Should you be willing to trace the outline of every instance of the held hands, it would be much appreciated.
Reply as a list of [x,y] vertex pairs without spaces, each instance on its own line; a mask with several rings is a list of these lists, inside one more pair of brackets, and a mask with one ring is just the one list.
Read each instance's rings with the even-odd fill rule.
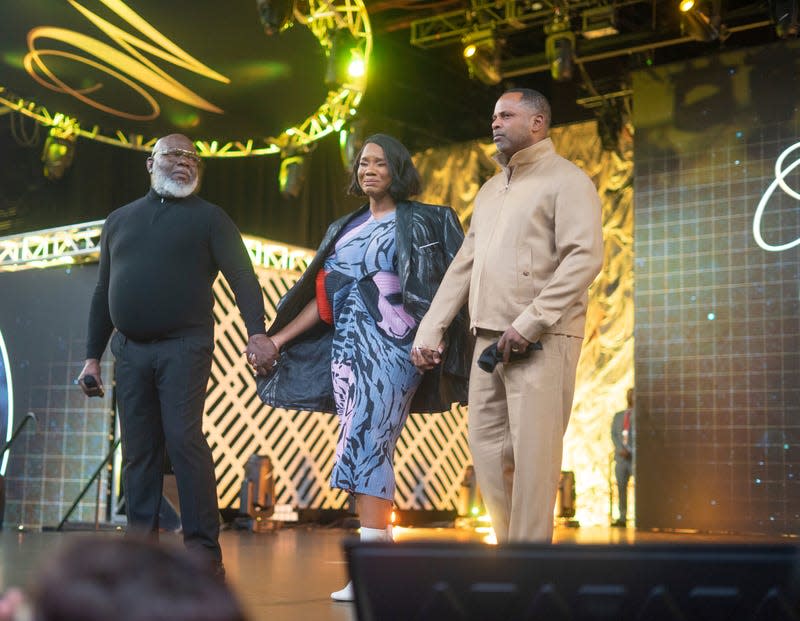
[[276,365],[280,354],[278,348],[270,337],[264,334],[255,334],[250,337],[245,352],[248,363],[251,365],[258,375],[264,376],[268,376]]
[[441,363],[444,350],[444,344],[440,343],[436,349],[432,349],[425,347],[413,347],[411,351],[411,360],[421,374],[422,373],[432,369]]
[[531,343],[516,331],[514,327],[509,327],[503,334],[498,341],[497,347],[499,351],[503,353],[503,363],[508,364],[512,352],[524,352]]
[[104,392],[101,374],[100,364],[98,359],[87,359],[83,368],[76,382],[81,388],[85,395],[89,397],[100,397],[104,396]]

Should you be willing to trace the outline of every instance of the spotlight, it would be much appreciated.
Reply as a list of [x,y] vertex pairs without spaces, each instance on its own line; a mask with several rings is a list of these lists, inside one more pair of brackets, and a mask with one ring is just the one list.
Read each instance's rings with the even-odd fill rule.
[[680,26],[682,34],[700,42],[709,42],[719,39],[724,40],[727,36],[727,31],[724,25],[721,25],[721,19],[718,2],[713,2],[710,8],[703,8],[700,0],[680,0],[679,7],[681,14]]
[[256,0],[257,9],[266,34],[273,35],[284,31],[293,25],[294,7],[294,0]]
[[697,41],[704,42],[709,42],[718,39],[720,34],[718,28],[714,26],[710,18],[703,13],[696,11],[690,11],[681,15],[681,33]]
[[295,199],[299,198],[305,185],[306,173],[306,163],[305,156],[301,155],[291,155],[282,158],[279,172],[279,189],[283,198],[288,199]]
[[52,128],[44,144],[41,159],[44,165],[43,170],[44,176],[51,181],[56,181],[61,179],[72,164],[75,154],[76,135],[72,133],[65,134],[54,128]]
[[357,39],[348,28],[342,28],[335,31],[331,39],[331,43],[327,53],[327,61],[325,77],[325,84],[332,88],[347,84],[364,77],[366,73],[366,66],[363,55]]
[[345,170],[349,172],[352,168],[356,156],[363,145],[366,124],[364,120],[361,120],[350,123],[349,128],[340,130],[339,137],[340,154]]
[[604,37],[619,34],[619,31],[617,27],[615,9],[611,6],[604,6],[585,10],[582,14],[582,33],[585,38],[592,39]]
[[488,85],[496,85],[502,80],[499,64],[499,46],[492,30],[480,30],[468,34],[461,40],[464,46],[463,54],[470,77]]
[[551,67],[551,76],[555,81],[564,82],[571,80],[573,76],[574,60],[575,34],[571,31],[568,18],[560,18],[557,14],[552,24],[545,26],[545,32],[548,36],[545,41],[545,51],[546,57]]
[[797,0],[769,0],[769,4],[770,16],[775,25],[776,36],[784,39],[794,37],[800,34],[800,2]]

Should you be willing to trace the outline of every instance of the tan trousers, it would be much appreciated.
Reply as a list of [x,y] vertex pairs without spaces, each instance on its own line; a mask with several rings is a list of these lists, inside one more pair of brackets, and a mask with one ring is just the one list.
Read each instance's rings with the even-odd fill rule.
[[543,350],[534,352],[529,359],[506,365],[499,363],[492,374],[477,367],[476,361],[483,349],[499,338],[500,334],[482,330],[478,332],[471,372],[469,394],[468,436],[475,467],[477,481],[491,518],[498,542],[552,542],[554,509],[562,459],[563,437],[569,420],[574,392],[576,370],[583,339],[546,333],[541,339]]

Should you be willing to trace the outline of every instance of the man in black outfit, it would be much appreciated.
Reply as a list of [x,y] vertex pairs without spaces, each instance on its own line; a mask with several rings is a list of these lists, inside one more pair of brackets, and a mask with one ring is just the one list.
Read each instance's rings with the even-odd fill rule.
[[627,522],[627,491],[629,480],[633,473],[633,458],[635,426],[634,421],[634,389],[630,388],[627,392],[627,408],[615,414],[612,421],[611,435],[615,451],[615,471],[618,493],[619,518],[610,524],[614,527],[625,527]]
[[[220,575],[224,575],[219,542],[219,518],[213,458],[202,429],[205,396],[211,368],[214,334],[212,284],[221,270],[234,293],[249,336],[246,353],[250,364],[262,373],[276,361],[279,354],[265,332],[263,297],[253,267],[236,226],[222,209],[194,195],[198,182],[199,157],[190,138],[175,134],[158,139],[147,162],[152,187],[145,196],[111,213],[103,226],[98,282],[90,306],[86,362],[78,381],[88,396],[102,393],[102,383],[99,360],[113,331],[110,347],[116,358],[116,394],[120,417],[123,457],[123,483],[130,531],[157,534],[162,491],[165,448],[174,469],[179,495],[185,547],[206,556]],[[85,381],[86,376],[94,376],[97,386]]]

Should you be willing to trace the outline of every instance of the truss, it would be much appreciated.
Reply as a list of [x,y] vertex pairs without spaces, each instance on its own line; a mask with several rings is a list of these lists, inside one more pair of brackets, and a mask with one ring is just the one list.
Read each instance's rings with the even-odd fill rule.
[[[104,220],[100,220],[80,224],[37,231],[17,236],[0,237],[0,271],[11,271],[97,261],[100,253],[100,237]],[[250,236],[241,236],[254,265],[275,270],[299,273],[304,272],[313,257],[313,252],[307,249]]]
[[[460,42],[463,36],[475,30],[488,28],[493,30],[512,29],[520,30],[552,22],[555,6],[553,2],[525,3],[508,0],[501,2],[490,0],[473,0],[468,8],[452,11],[413,21],[411,25],[411,44],[423,48],[431,48]],[[569,5],[572,10],[596,5],[596,0],[579,0]]]

